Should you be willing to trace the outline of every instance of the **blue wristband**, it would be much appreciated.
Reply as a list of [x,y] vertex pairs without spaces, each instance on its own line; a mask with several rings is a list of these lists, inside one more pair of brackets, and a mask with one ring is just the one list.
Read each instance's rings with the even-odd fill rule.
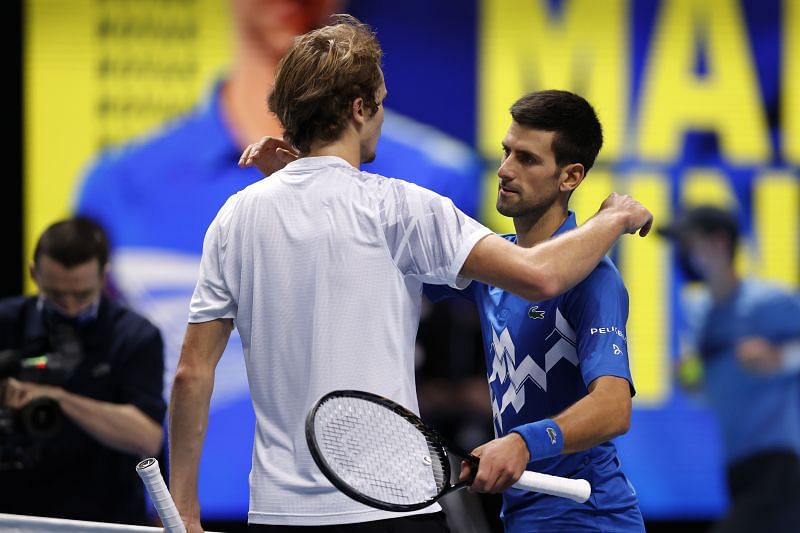
[[560,454],[564,446],[563,435],[559,426],[551,419],[545,419],[537,422],[522,425],[511,430],[519,434],[525,441],[530,454],[530,460],[534,461],[547,458],[554,457]]

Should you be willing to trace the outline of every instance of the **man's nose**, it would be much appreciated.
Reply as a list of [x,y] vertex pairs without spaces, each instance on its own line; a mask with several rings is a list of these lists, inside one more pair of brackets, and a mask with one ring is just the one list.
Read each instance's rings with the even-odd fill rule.
[[509,162],[509,158],[506,158],[501,164],[497,171],[497,175],[503,180],[509,180],[513,179],[513,173],[511,168],[511,164]]

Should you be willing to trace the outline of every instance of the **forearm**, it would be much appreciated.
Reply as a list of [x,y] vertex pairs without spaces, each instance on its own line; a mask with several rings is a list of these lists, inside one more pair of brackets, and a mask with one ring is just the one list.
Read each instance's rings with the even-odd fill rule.
[[577,402],[553,419],[558,424],[562,431],[564,444],[562,453],[573,453],[587,449],[605,442],[627,432],[630,424],[630,403],[596,395],[589,394]]
[[502,238],[490,235],[481,240],[473,247],[460,272],[462,276],[478,280],[514,293],[531,301],[541,301],[551,299],[577,284],[594,269],[625,228],[623,217],[610,213],[601,212],[581,227],[530,248],[519,247]]
[[169,440],[171,475],[170,489],[177,506],[184,518],[194,517],[199,519],[198,486],[199,463],[207,425],[210,397],[213,389],[213,373],[196,372],[179,368],[173,385],[169,413]]
[[83,396],[58,388],[54,395],[65,415],[99,442],[113,449],[141,456],[150,456],[157,455],[161,447],[163,436],[163,427],[132,404],[115,404]]
[[575,453],[595,446],[627,432],[630,424],[631,402],[629,383],[626,379],[610,376],[602,376],[589,385],[589,393],[564,411],[553,418],[526,424],[514,429],[525,439],[530,455],[530,460],[542,459],[566,453]]
[[229,318],[197,324],[189,324],[173,385],[169,413],[169,433],[171,476],[170,489],[178,510],[185,522],[199,524],[200,512],[197,493],[200,456],[207,426],[210,399],[213,390],[215,369],[227,343],[233,324]]

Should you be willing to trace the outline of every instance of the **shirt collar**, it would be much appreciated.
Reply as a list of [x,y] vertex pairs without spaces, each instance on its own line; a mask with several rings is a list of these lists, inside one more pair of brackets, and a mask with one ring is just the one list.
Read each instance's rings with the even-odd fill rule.
[[570,210],[566,219],[556,231],[554,232],[553,237],[554,237],[577,227],[576,217],[574,212]]
[[359,171],[344,159],[337,156],[308,156],[302,157],[286,165],[283,170],[290,172],[303,172],[328,167],[346,167],[344,168]]

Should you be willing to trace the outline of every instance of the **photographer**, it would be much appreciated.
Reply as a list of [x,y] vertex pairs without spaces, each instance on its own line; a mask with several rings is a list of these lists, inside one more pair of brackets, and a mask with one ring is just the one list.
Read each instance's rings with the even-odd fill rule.
[[134,470],[139,457],[158,455],[162,445],[165,404],[162,396],[163,374],[163,345],[159,331],[142,317],[108,299],[102,292],[108,269],[108,242],[101,228],[87,219],[77,218],[52,224],[39,238],[30,271],[39,289],[39,296],[12,298],[0,301],[0,512],[125,523],[145,523],[144,489]]

